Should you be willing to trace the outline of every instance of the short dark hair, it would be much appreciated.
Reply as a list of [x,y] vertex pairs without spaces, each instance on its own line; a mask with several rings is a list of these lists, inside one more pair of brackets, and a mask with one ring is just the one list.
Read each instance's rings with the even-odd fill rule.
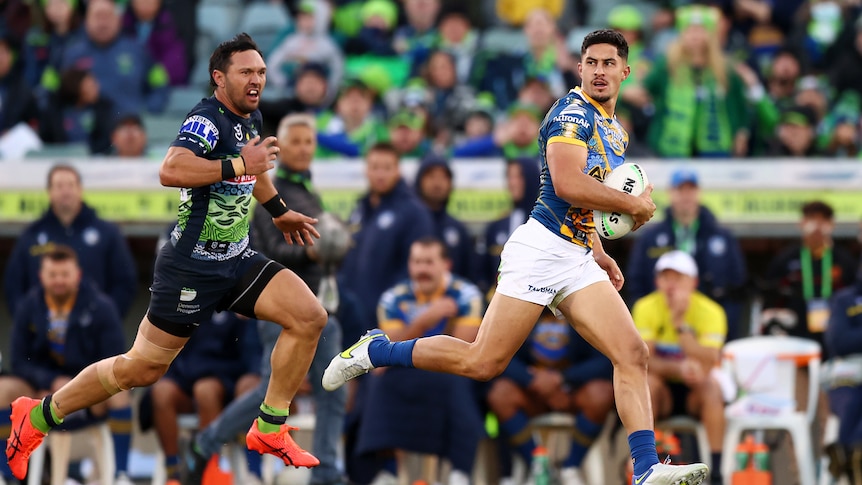
[[59,164],[52,166],[48,173],[47,178],[47,188],[51,188],[52,181],[54,174],[64,171],[72,173],[76,178],[79,185],[81,184],[81,176],[79,172],[76,168],[71,165],[67,164]]
[[60,244],[52,244],[42,255],[40,260],[43,264],[47,260],[54,262],[60,262],[71,261],[78,265],[78,258],[74,249],[68,245]]
[[834,216],[834,209],[828,204],[822,201],[816,200],[818,201],[811,201],[804,204],[801,209],[803,217],[808,217],[820,215],[829,220],[833,220]]
[[426,247],[436,246],[439,247],[441,257],[446,260],[450,259],[448,249],[444,242],[439,238],[435,236],[423,236],[414,241],[413,244],[414,244]]
[[600,29],[587,34],[583,40],[581,50],[581,56],[583,57],[590,46],[598,44],[609,44],[617,48],[617,53],[622,59],[627,60],[629,52],[629,46],[623,35],[618,31],[610,29]]
[[231,61],[232,54],[252,50],[257,51],[263,58],[263,55],[254,40],[248,34],[243,32],[231,39],[223,42],[217,46],[210,58],[209,64],[210,84],[212,88],[217,86],[212,74],[216,70],[226,73]]
[[392,154],[399,163],[401,158],[399,153],[393,144],[389,142],[385,141],[375,142],[367,151],[367,155],[373,152],[384,152]]

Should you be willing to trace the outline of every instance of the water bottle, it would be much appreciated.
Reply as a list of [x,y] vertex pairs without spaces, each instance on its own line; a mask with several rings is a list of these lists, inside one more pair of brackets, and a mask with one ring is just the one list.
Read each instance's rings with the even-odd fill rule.
[[533,485],[550,485],[550,465],[548,453],[546,448],[542,446],[538,446],[533,450],[532,461],[532,468],[531,473]]
[[752,436],[748,435],[743,442],[739,443],[736,450],[737,470],[741,471],[749,468],[749,459],[754,447],[754,440]]
[[769,448],[765,444],[761,443],[757,443],[753,449],[753,456],[754,466],[756,470],[763,471],[767,471],[770,469],[769,464],[770,457],[769,452]]

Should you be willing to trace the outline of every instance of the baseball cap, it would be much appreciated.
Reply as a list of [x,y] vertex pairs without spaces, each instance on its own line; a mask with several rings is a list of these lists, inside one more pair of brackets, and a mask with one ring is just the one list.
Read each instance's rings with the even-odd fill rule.
[[526,113],[532,116],[536,121],[541,121],[543,115],[541,111],[538,107],[534,105],[529,103],[519,102],[514,102],[508,110],[508,115],[511,117],[518,113]]
[[389,120],[388,125],[391,128],[395,128],[403,126],[413,129],[422,129],[425,123],[425,118],[423,114],[415,110],[407,109],[402,109],[394,114]]
[[350,76],[345,78],[342,82],[340,93],[343,93],[349,90],[354,88],[359,89],[363,91],[370,91],[368,84],[358,77],[354,77]]
[[642,28],[643,24],[642,16],[636,7],[629,5],[618,5],[609,11],[607,22],[609,27],[617,30],[638,31]]
[[810,108],[802,106],[795,106],[782,113],[780,120],[780,124],[786,124],[798,126],[807,127],[815,125],[815,121],[816,115]]
[[398,10],[397,6],[388,0],[370,0],[363,5],[360,11],[361,20],[364,22],[370,18],[376,16],[382,18],[388,27],[391,28],[397,23]]
[[679,32],[692,25],[699,25],[704,27],[707,31],[714,32],[717,28],[721,13],[717,8],[706,5],[693,4],[680,7],[676,9],[676,27]]
[[298,12],[303,13],[310,14],[314,14],[316,9],[316,0],[303,0],[299,2],[298,8]]
[[655,267],[655,273],[658,274],[666,270],[671,270],[692,277],[698,277],[698,269],[694,258],[686,252],[679,250],[672,250],[662,255],[657,261]]
[[671,187],[676,188],[684,184],[689,183],[695,186],[699,186],[697,173],[692,170],[683,168],[684,169],[679,169],[673,172],[671,178]]

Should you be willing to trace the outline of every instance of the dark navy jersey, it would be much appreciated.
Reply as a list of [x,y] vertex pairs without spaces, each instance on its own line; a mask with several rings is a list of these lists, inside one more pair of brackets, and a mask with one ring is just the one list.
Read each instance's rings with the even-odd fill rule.
[[[177,247],[192,248],[187,255],[195,259],[221,261],[238,256],[248,246],[249,222],[249,213],[256,176],[245,175],[205,186],[181,189],[178,222],[171,236],[175,245],[180,239],[191,238],[196,244],[184,244]],[[248,119],[235,114],[213,96],[203,100],[194,107],[186,117],[172,146],[187,148],[197,156],[211,160],[215,163],[223,159],[238,157],[242,148],[259,133],[262,125],[262,118],[259,110],[254,111]]]
[[611,171],[623,163],[628,142],[628,135],[615,117],[608,116],[604,109],[579,88],[575,88],[555,103],[547,114],[539,130],[539,144],[541,159],[541,175],[540,194],[531,216],[560,237],[583,246],[591,246],[592,239],[577,236],[595,232],[592,208],[580,208],[572,206],[556,194],[547,161],[547,145],[559,142],[585,147],[588,151],[584,172],[600,181]]

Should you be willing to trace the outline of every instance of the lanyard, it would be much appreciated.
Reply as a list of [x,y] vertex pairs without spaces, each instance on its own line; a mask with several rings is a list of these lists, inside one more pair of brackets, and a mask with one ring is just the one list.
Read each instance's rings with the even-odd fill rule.
[[302,185],[320,204],[322,208],[325,212],[326,208],[320,195],[313,186],[309,177],[301,173],[289,171],[283,167],[279,167],[277,173],[278,176],[294,183]]
[[[800,254],[801,270],[803,293],[803,297],[807,302],[814,298],[814,293],[813,268],[811,251],[806,247],[802,247]],[[832,263],[833,261],[831,248],[826,248],[821,259],[821,298],[825,299],[830,297],[832,292]]]
[[676,248],[693,256],[696,251],[696,237],[699,226],[699,220],[696,219],[688,228],[686,228],[675,222],[673,222],[673,227],[675,235],[676,244]]

